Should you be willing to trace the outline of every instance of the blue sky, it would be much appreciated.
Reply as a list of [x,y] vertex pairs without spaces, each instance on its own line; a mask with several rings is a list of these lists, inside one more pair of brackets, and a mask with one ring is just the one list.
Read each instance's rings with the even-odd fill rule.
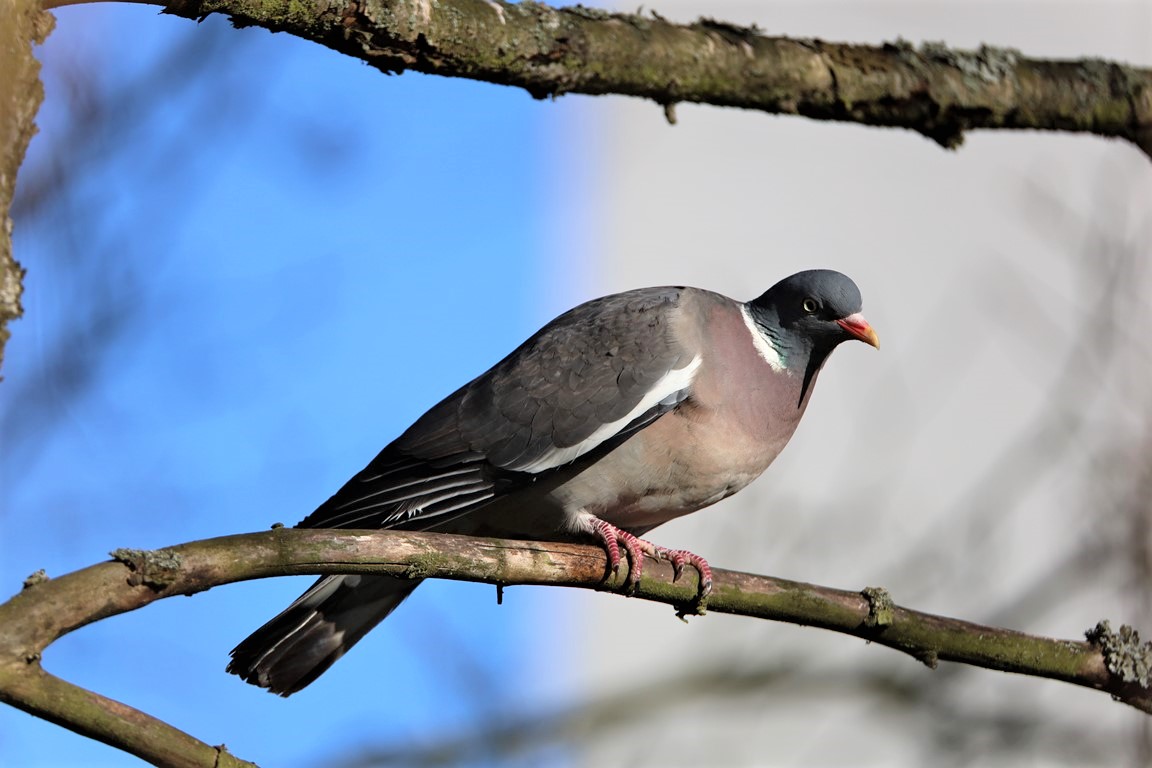
[[[286,35],[230,28],[217,16],[197,25],[143,7],[103,5],[61,9],[57,29],[40,53],[49,94],[20,183],[56,174],[73,182],[49,215],[16,224],[16,253],[27,269],[24,320],[13,324],[0,391],[0,578],[8,595],[36,568],[57,575],[100,561],[115,547],[153,547],[299,521],[427,407],[490,365],[557,312],[584,297],[578,231],[558,215],[578,193],[581,145],[570,128],[579,103],[540,104],[518,90],[409,74],[397,78]],[[171,600],[79,631],[48,649],[45,668],[265,765],[292,766],[331,760],[362,744],[418,741],[445,727],[561,699],[565,681],[547,676],[546,636],[563,630],[542,590],[511,590],[499,609],[490,587],[431,583],[311,688],[285,701],[223,674],[229,648],[294,598],[309,578],[232,585],[189,599]],[[5,707],[0,709],[0,764],[129,766],[136,760]],[[101,134],[93,105],[116,104],[117,129]],[[85,374],[75,383],[48,363],[62,358]]]

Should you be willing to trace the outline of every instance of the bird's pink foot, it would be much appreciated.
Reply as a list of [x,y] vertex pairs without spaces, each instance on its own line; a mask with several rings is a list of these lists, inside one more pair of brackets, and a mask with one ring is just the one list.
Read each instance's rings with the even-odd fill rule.
[[705,559],[691,552],[658,547],[603,520],[596,519],[592,531],[605,549],[608,560],[609,572],[614,575],[618,573],[621,561],[620,548],[626,550],[628,561],[628,574],[624,584],[625,591],[632,592],[639,583],[643,569],[643,555],[647,554],[657,560],[662,559],[669,561],[674,569],[674,582],[681,577],[685,564],[690,565],[698,571],[700,577],[697,601],[702,603],[712,590],[712,574],[710,566]]
[[653,545],[605,521],[597,519],[592,530],[606,551],[608,560],[609,572],[614,575],[618,573],[621,561],[620,548],[623,547],[627,554],[628,564],[628,573],[624,583],[625,591],[632,592],[639,582],[643,571],[643,555],[647,554],[659,560],[658,550]]
[[656,550],[659,557],[670,562],[674,569],[674,576],[673,581],[677,581],[681,577],[685,564],[691,565],[699,573],[699,582],[698,599],[707,598],[712,589],[712,572],[709,563],[702,557],[686,550],[672,550],[657,546]]

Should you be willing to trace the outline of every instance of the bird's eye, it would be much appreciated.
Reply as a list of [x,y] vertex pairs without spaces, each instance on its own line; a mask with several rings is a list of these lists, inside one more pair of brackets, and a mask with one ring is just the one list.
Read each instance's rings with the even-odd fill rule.
[[805,313],[812,314],[816,313],[820,307],[819,302],[815,299],[810,297],[804,299],[802,303],[802,308]]

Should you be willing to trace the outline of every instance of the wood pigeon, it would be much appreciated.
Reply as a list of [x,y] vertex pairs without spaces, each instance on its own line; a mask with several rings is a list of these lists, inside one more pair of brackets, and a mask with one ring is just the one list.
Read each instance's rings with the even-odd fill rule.
[[[701,597],[712,587],[709,564],[690,552],[660,548],[636,537],[665,522],[712,504],[741,490],[769,466],[791,437],[804,412],[819,371],[836,345],[854,338],[878,347],[878,337],[861,313],[861,293],[850,278],[828,269],[795,273],[747,304],[691,286],[636,289],[587,302],[554,319],[500,362],[429,410],[297,527],[314,528],[377,528],[558,541],[597,540],[606,549],[611,569],[619,568],[621,547],[628,557],[630,587],[639,581],[644,554],[672,561],[678,576],[686,562],[699,570]],[[377,575],[324,576],[282,612],[234,648],[228,671],[284,697],[307,686],[401,603],[421,581]]]

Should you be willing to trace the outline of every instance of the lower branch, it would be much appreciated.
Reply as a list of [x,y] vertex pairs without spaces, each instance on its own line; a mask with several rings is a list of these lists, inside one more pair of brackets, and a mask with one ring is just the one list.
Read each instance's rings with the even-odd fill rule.
[[[156,763],[183,766],[249,765],[147,715],[51,676],[39,667],[42,651],[57,638],[82,626],[174,595],[186,595],[240,580],[302,574],[381,573],[403,578],[444,578],[508,585],[556,585],[609,591],[619,589],[620,577],[605,578],[607,563],[603,551],[587,545],[472,538],[441,534],[364,531],[280,529],[204,540],[153,551],[116,550],[115,559],[52,580],[40,574],[28,579],[22,592],[0,606],[0,700]],[[1049,639],[896,607],[882,588],[853,592],[714,568],[714,586],[707,610],[815,626],[851,635],[905,652],[933,668],[941,660],[1053,679],[1100,690],[1144,712],[1152,713],[1152,693],[1148,681],[1152,644],[1141,644],[1129,627],[1113,634],[1104,621],[1090,632],[1091,642]],[[698,612],[695,577],[675,583],[669,563],[651,561],[632,596],[673,606],[682,615]]]
[[126,751],[155,765],[177,768],[254,768],[254,764],[239,759],[228,753],[224,746],[211,746],[176,728],[138,710],[67,682],[46,672],[36,663],[29,662],[13,674],[11,669],[0,673],[0,700],[82,735]]

